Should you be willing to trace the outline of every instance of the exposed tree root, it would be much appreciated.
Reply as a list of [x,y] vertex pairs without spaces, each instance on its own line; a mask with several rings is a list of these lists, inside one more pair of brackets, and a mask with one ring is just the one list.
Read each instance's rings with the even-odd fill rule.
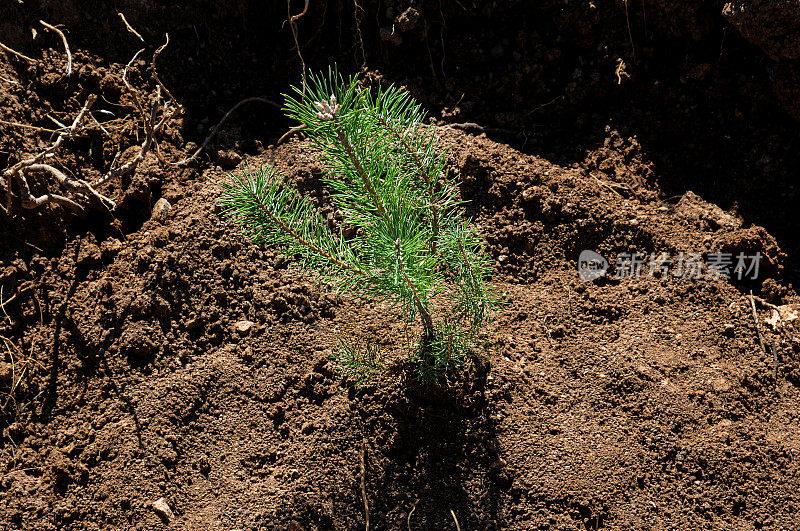
[[[68,176],[55,165],[57,160],[56,153],[66,140],[76,136],[84,119],[89,116],[96,122],[89,112],[98,97],[91,94],[69,127],[57,122],[61,128],[52,132],[58,135],[54,142],[44,150],[9,167],[0,174],[0,184],[5,190],[5,204],[0,203],[0,212],[13,219],[22,212],[38,209],[49,204],[60,206],[83,218],[89,208],[105,212],[111,217],[117,205],[113,200],[98,192],[97,188],[112,180],[133,172],[150,151],[155,151],[160,161],[165,162],[159,150],[157,138],[168,121],[183,111],[159,77],[155,67],[156,60],[170,42],[167,34],[165,44],[156,50],[151,61],[152,77],[157,86],[153,94],[144,96],[130,84],[127,77],[129,68],[143,50],[136,53],[123,71],[123,82],[132,96],[135,108],[144,128],[145,137],[136,155],[123,164],[119,162],[121,154],[117,153],[108,172],[91,184],[83,179]],[[48,189],[38,195],[33,193],[29,177],[34,174],[46,175],[56,182],[60,191]],[[39,21],[47,28],[58,33],[62,38],[67,54],[67,76],[72,73],[72,58],[66,38],[61,30],[44,22]],[[99,129],[105,134],[109,133],[101,124]],[[23,55],[11,52],[27,60]],[[136,32],[126,23],[130,31]],[[70,195],[63,195],[62,190]],[[11,51],[4,46],[4,50]]]
[[42,20],[38,21],[47,29],[56,33],[60,36],[65,48],[67,58],[66,75],[67,77],[71,76],[72,72],[72,55],[69,46],[68,42],[65,35],[61,30],[56,27],[49,24]]

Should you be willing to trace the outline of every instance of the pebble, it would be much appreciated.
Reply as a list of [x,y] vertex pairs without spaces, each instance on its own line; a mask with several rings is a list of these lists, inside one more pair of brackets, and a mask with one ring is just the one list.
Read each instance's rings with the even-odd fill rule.
[[235,330],[242,335],[248,334],[254,325],[254,323],[248,320],[240,320],[235,325]]
[[169,521],[174,518],[174,514],[164,497],[162,497],[152,503],[152,507],[155,512],[167,521]]
[[155,221],[162,224],[166,222],[169,216],[171,209],[171,204],[165,198],[160,198],[155,204],[152,210],[152,214],[151,218]]
[[101,253],[104,260],[110,261],[122,250],[123,246],[121,242],[117,239],[114,238],[110,238],[101,243]]
[[525,202],[531,202],[537,195],[537,189],[535,188],[531,188],[524,190],[522,193],[522,200]]

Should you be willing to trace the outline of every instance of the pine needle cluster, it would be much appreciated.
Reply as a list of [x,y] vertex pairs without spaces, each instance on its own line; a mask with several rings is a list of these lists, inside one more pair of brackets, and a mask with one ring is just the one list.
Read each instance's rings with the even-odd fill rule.
[[[463,364],[481,326],[488,320],[495,301],[485,285],[491,270],[480,235],[465,217],[456,182],[448,176],[446,152],[440,149],[435,129],[424,124],[425,112],[408,94],[394,86],[372,92],[361,88],[356,77],[345,80],[330,69],[327,75],[311,75],[304,90],[293,86],[294,95],[286,95],[285,113],[300,123],[320,153],[326,176],[323,181],[342,220],[336,229],[300,191],[285,182],[272,168],[250,169],[232,175],[220,198],[225,212],[253,240],[300,259],[302,267],[330,288],[378,301],[388,301],[416,335],[409,349],[409,361],[423,380],[432,384],[443,371]],[[373,340],[360,338],[343,342],[338,355],[344,372],[352,380],[360,383],[382,367],[380,350]]]

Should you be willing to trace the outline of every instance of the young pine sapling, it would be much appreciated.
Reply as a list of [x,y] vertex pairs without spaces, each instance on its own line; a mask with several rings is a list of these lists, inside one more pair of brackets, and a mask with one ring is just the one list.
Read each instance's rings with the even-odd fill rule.
[[[269,168],[241,171],[225,183],[221,201],[225,212],[253,241],[273,247],[290,256],[299,257],[303,268],[314,273],[318,280],[336,290],[349,292],[365,298],[390,302],[417,335],[408,352],[410,364],[425,383],[434,383],[443,371],[463,364],[481,326],[488,320],[494,301],[485,284],[491,269],[478,232],[465,218],[456,183],[447,176],[446,153],[439,148],[435,128],[423,125],[424,111],[408,94],[392,86],[372,93],[359,87],[356,77],[345,81],[330,70],[327,75],[310,75],[306,91],[293,86],[296,96],[286,95],[285,112],[300,123],[321,155],[331,199],[343,222],[335,229],[311,202]],[[338,355],[346,376],[359,383],[382,367],[380,350],[372,339],[342,341]]]

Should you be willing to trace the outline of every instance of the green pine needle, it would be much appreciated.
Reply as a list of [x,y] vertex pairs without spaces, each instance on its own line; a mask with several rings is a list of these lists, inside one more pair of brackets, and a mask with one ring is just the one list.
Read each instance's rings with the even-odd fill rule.
[[[320,153],[327,175],[322,182],[329,188],[334,206],[342,213],[343,226],[356,228],[352,237],[332,229],[309,200],[288,184],[271,168],[245,169],[224,184],[221,200],[225,214],[252,240],[301,259],[301,266],[333,289],[391,303],[408,325],[419,322],[423,331],[418,348],[408,353],[422,381],[435,382],[437,374],[464,363],[481,326],[487,322],[497,301],[485,284],[492,270],[479,233],[465,218],[456,182],[447,175],[447,153],[440,149],[435,128],[424,125],[425,112],[408,94],[391,85],[374,93],[361,89],[355,76],[345,80],[332,69],[325,75],[310,75],[306,91],[294,86],[294,96],[286,95],[285,112],[301,124]],[[358,340],[339,351],[344,374],[352,381],[361,382],[380,367],[374,342]]]

